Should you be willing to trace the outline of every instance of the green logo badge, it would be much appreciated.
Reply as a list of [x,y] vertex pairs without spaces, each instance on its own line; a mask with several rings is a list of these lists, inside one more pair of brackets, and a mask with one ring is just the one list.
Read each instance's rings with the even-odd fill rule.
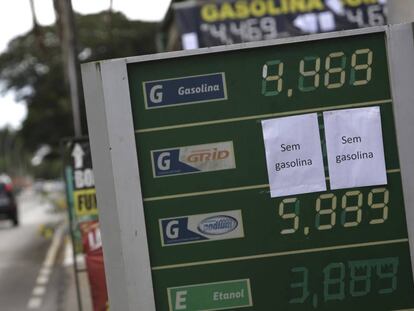
[[177,311],[181,310],[194,311],[220,310],[253,306],[249,279],[245,279],[241,280],[236,280],[220,282],[190,285],[186,286],[168,288],[169,308],[170,311]]

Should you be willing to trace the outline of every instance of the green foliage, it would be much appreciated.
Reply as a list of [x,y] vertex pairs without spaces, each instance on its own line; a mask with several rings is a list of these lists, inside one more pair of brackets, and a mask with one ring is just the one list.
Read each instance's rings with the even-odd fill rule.
[[11,176],[19,175],[24,169],[27,165],[29,159],[28,155],[24,152],[23,143],[22,139],[18,133],[11,131],[7,129],[0,130],[0,174],[5,173]]
[[[152,53],[156,52],[155,45],[155,38],[158,24],[152,23],[145,23],[137,21],[129,21],[120,13],[112,13],[106,12],[100,14],[84,16],[77,16],[76,22],[78,29],[78,41],[81,61],[85,62],[105,59],[131,56]],[[85,59],[84,55],[89,55]]]
[[[33,152],[42,144],[51,145],[56,152],[60,141],[64,137],[73,136],[73,122],[67,84],[64,74],[62,51],[59,32],[55,26],[40,27],[14,39],[9,45],[7,50],[0,56],[0,84],[4,91],[13,90],[16,94],[17,100],[24,100],[28,106],[28,115],[19,134],[26,149]],[[157,29],[157,24],[132,21],[127,20],[123,14],[103,12],[95,15],[76,16],[79,56],[81,62],[137,55],[155,52],[155,36]]]
[[62,175],[62,169],[63,171],[62,162],[59,158],[49,158],[44,161],[38,166],[30,168],[30,174],[34,176],[35,178],[48,179],[55,179],[60,176]]

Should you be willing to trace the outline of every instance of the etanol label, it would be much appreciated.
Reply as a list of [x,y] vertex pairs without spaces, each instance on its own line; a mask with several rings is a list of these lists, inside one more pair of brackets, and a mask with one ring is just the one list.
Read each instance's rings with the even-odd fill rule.
[[387,180],[384,153],[380,108],[378,107],[350,109],[324,112],[325,131],[327,148],[330,180],[331,189],[337,189],[386,184]]
[[153,168],[153,176],[157,177],[195,173],[231,169],[236,168],[234,153],[233,142],[231,141],[214,143],[190,146],[178,147],[168,149],[156,150],[151,151],[152,164]]
[[178,287],[168,288],[169,308],[170,311],[186,310],[190,311],[197,310],[220,310],[247,307],[253,306],[252,298],[249,279],[245,279],[241,280],[236,280],[212,283],[198,284]]
[[212,74],[184,77],[169,79],[143,82],[144,99],[146,109],[159,108],[198,103],[215,101],[227,99],[227,93],[225,77],[225,73],[214,73]]
[[244,237],[243,223],[241,210],[233,210],[214,213],[185,216],[172,218],[162,219],[159,220],[159,224],[160,228],[162,245],[164,246],[185,244],[210,241],[240,238]]

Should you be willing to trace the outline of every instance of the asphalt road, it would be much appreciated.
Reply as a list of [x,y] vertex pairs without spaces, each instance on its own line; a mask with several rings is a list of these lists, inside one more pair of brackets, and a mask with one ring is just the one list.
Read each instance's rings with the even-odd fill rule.
[[20,226],[15,228],[7,221],[0,221],[0,310],[5,311],[19,311],[30,310],[57,311],[61,309],[60,302],[62,293],[64,289],[65,272],[61,265],[56,263],[60,258],[61,240],[58,234],[47,238],[41,234],[42,225],[56,226],[63,235],[63,226],[59,225],[62,221],[64,215],[55,213],[51,204],[33,191],[25,191],[19,198]]

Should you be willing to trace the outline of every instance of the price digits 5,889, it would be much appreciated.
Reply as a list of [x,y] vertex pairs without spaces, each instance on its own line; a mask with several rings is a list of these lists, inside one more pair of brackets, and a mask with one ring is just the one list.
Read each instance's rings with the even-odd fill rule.
[[[357,49],[352,55],[350,61],[343,51],[332,52],[324,59],[318,56],[306,56],[300,60],[299,66],[298,89],[302,92],[310,92],[315,90],[322,86],[328,89],[337,89],[343,87],[348,79],[350,86],[360,86],[368,84],[372,78],[373,53],[369,48]],[[284,81],[285,65],[283,61],[279,60],[272,60],[265,63],[262,68],[262,86],[261,93],[265,96],[275,96],[281,93],[285,88]]]
[[[322,194],[316,199],[315,206],[315,219],[314,223],[316,229],[321,231],[326,230],[330,230],[336,226],[339,218],[340,225],[346,228],[351,227],[357,227],[362,221],[362,210],[365,201],[367,207],[370,208],[374,215],[369,220],[370,225],[382,224],[388,219],[389,213],[389,192],[385,187],[372,189],[365,198],[362,192],[358,190],[347,191],[340,199],[333,193]],[[300,200],[294,197],[284,199],[279,203],[278,210],[278,215],[288,224],[279,232],[283,235],[293,234],[297,232],[300,226]]]

